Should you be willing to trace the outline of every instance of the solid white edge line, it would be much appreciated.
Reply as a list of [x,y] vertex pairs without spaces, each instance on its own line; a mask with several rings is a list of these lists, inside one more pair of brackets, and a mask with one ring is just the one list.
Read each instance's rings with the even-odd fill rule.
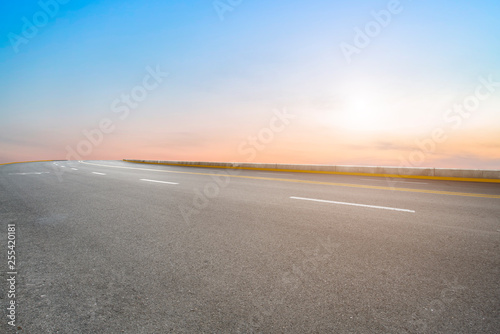
[[102,175],[107,175],[105,173],[93,172],[92,171],[93,174]]
[[297,197],[289,197],[292,199],[311,201],[318,202],[334,204],[348,205],[353,206],[364,207],[389,210],[414,213],[416,212],[413,210],[404,209],[388,207],[369,205],[353,203],[341,202],[325,200]]
[[157,183],[169,184],[176,185],[180,183],[171,182],[163,181],[154,180],[146,179],[139,179],[142,181],[152,182]]

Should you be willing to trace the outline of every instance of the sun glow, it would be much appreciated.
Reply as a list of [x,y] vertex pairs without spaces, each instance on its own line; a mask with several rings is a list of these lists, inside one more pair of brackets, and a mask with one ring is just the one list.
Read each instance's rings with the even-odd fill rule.
[[341,116],[341,126],[351,130],[360,130],[358,131],[374,130],[380,128],[383,123],[383,119],[380,119],[380,110],[378,110],[377,105],[374,100],[366,97],[359,96],[359,97],[350,100]]
[[390,125],[390,104],[386,96],[380,93],[374,86],[365,83],[361,84],[357,83],[356,84],[346,85],[342,98],[342,102],[339,108],[330,115],[330,119],[334,122],[333,126],[351,131],[361,131],[366,132],[387,129]]

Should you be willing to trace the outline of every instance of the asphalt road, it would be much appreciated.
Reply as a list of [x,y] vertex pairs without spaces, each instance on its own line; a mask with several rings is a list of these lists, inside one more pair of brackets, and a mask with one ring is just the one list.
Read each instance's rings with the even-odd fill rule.
[[[219,169],[158,166],[112,161],[59,161],[0,166],[1,279],[0,292],[2,307],[1,332],[52,333],[430,333],[498,333],[500,328],[500,184],[458,182],[254,171],[231,171]],[[10,272],[7,261],[8,223],[15,227],[15,298],[8,297]],[[15,327],[7,325],[8,305],[12,299],[16,302]]]

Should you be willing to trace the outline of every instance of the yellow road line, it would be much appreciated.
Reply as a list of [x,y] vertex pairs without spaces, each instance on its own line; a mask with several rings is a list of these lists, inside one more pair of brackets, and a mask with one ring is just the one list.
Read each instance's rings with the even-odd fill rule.
[[322,171],[304,170],[283,169],[265,168],[247,167],[215,166],[202,165],[180,164],[164,163],[148,162],[134,161],[123,159],[123,161],[127,162],[144,164],[161,165],[185,167],[214,168],[227,169],[250,170],[284,172],[304,173],[321,174],[343,175],[364,176],[378,177],[395,178],[401,178],[435,180],[453,181],[472,182],[500,183],[500,179],[470,178],[448,177],[431,176],[409,175],[385,174],[367,173],[345,172]]
[[39,160],[37,161],[31,161],[15,162],[5,163],[1,163],[0,166],[3,165],[17,164],[24,163],[41,162],[48,162],[57,161],[55,160]]
[[[405,188],[397,188],[378,186],[363,185],[357,184],[339,183],[292,179],[274,178],[238,175],[224,174],[229,177],[249,179],[273,181],[297,183],[336,186],[356,188],[366,189],[387,190],[419,193],[436,194],[457,196],[476,197],[500,199],[500,195],[479,194],[471,193],[453,192],[432,190]],[[105,167],[129,169],[149,171],[183,174],[214,176],[221,176],[221,174],[208,173],[175,171],[140,168],[120,166],[114,166],[98,164],[86,162],[81,163],[92,165]]]

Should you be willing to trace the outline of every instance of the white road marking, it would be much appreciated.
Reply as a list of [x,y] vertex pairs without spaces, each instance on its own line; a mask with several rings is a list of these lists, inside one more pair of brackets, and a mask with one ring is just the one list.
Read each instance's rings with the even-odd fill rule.
[[318,202],[334,204],[348,205],[353,206],[372,208],[389,210],[396,211],[415,213],[415,211],[413,210],[404,209],[388,207],[369,205],[353,203],[341,202],[325,200],[297,197],[289,197],[292,199],[311,201]]
[[107,175],[105,173],[93,172],[92,171],[93,174],[102,175]]
[[25,173],[9,173],[9,175],[35,175],[46,174],[50,172],[27,172]]
[[79,170],[75,168],[71,168],[71,169],[77,171],[75,170]]
[[374,181],[384,182],[399,183],[409,183],[422,184],[426,184],[428,183],[422,182],[404,181],[398,181],[388,180],[370,179],[361,179],[359,180]]
[[170,184],[176,185],[180,183],[169,182],[163,181],[152,180],[148,179],[139,179],[142,181],[153,182],[157,183]]

